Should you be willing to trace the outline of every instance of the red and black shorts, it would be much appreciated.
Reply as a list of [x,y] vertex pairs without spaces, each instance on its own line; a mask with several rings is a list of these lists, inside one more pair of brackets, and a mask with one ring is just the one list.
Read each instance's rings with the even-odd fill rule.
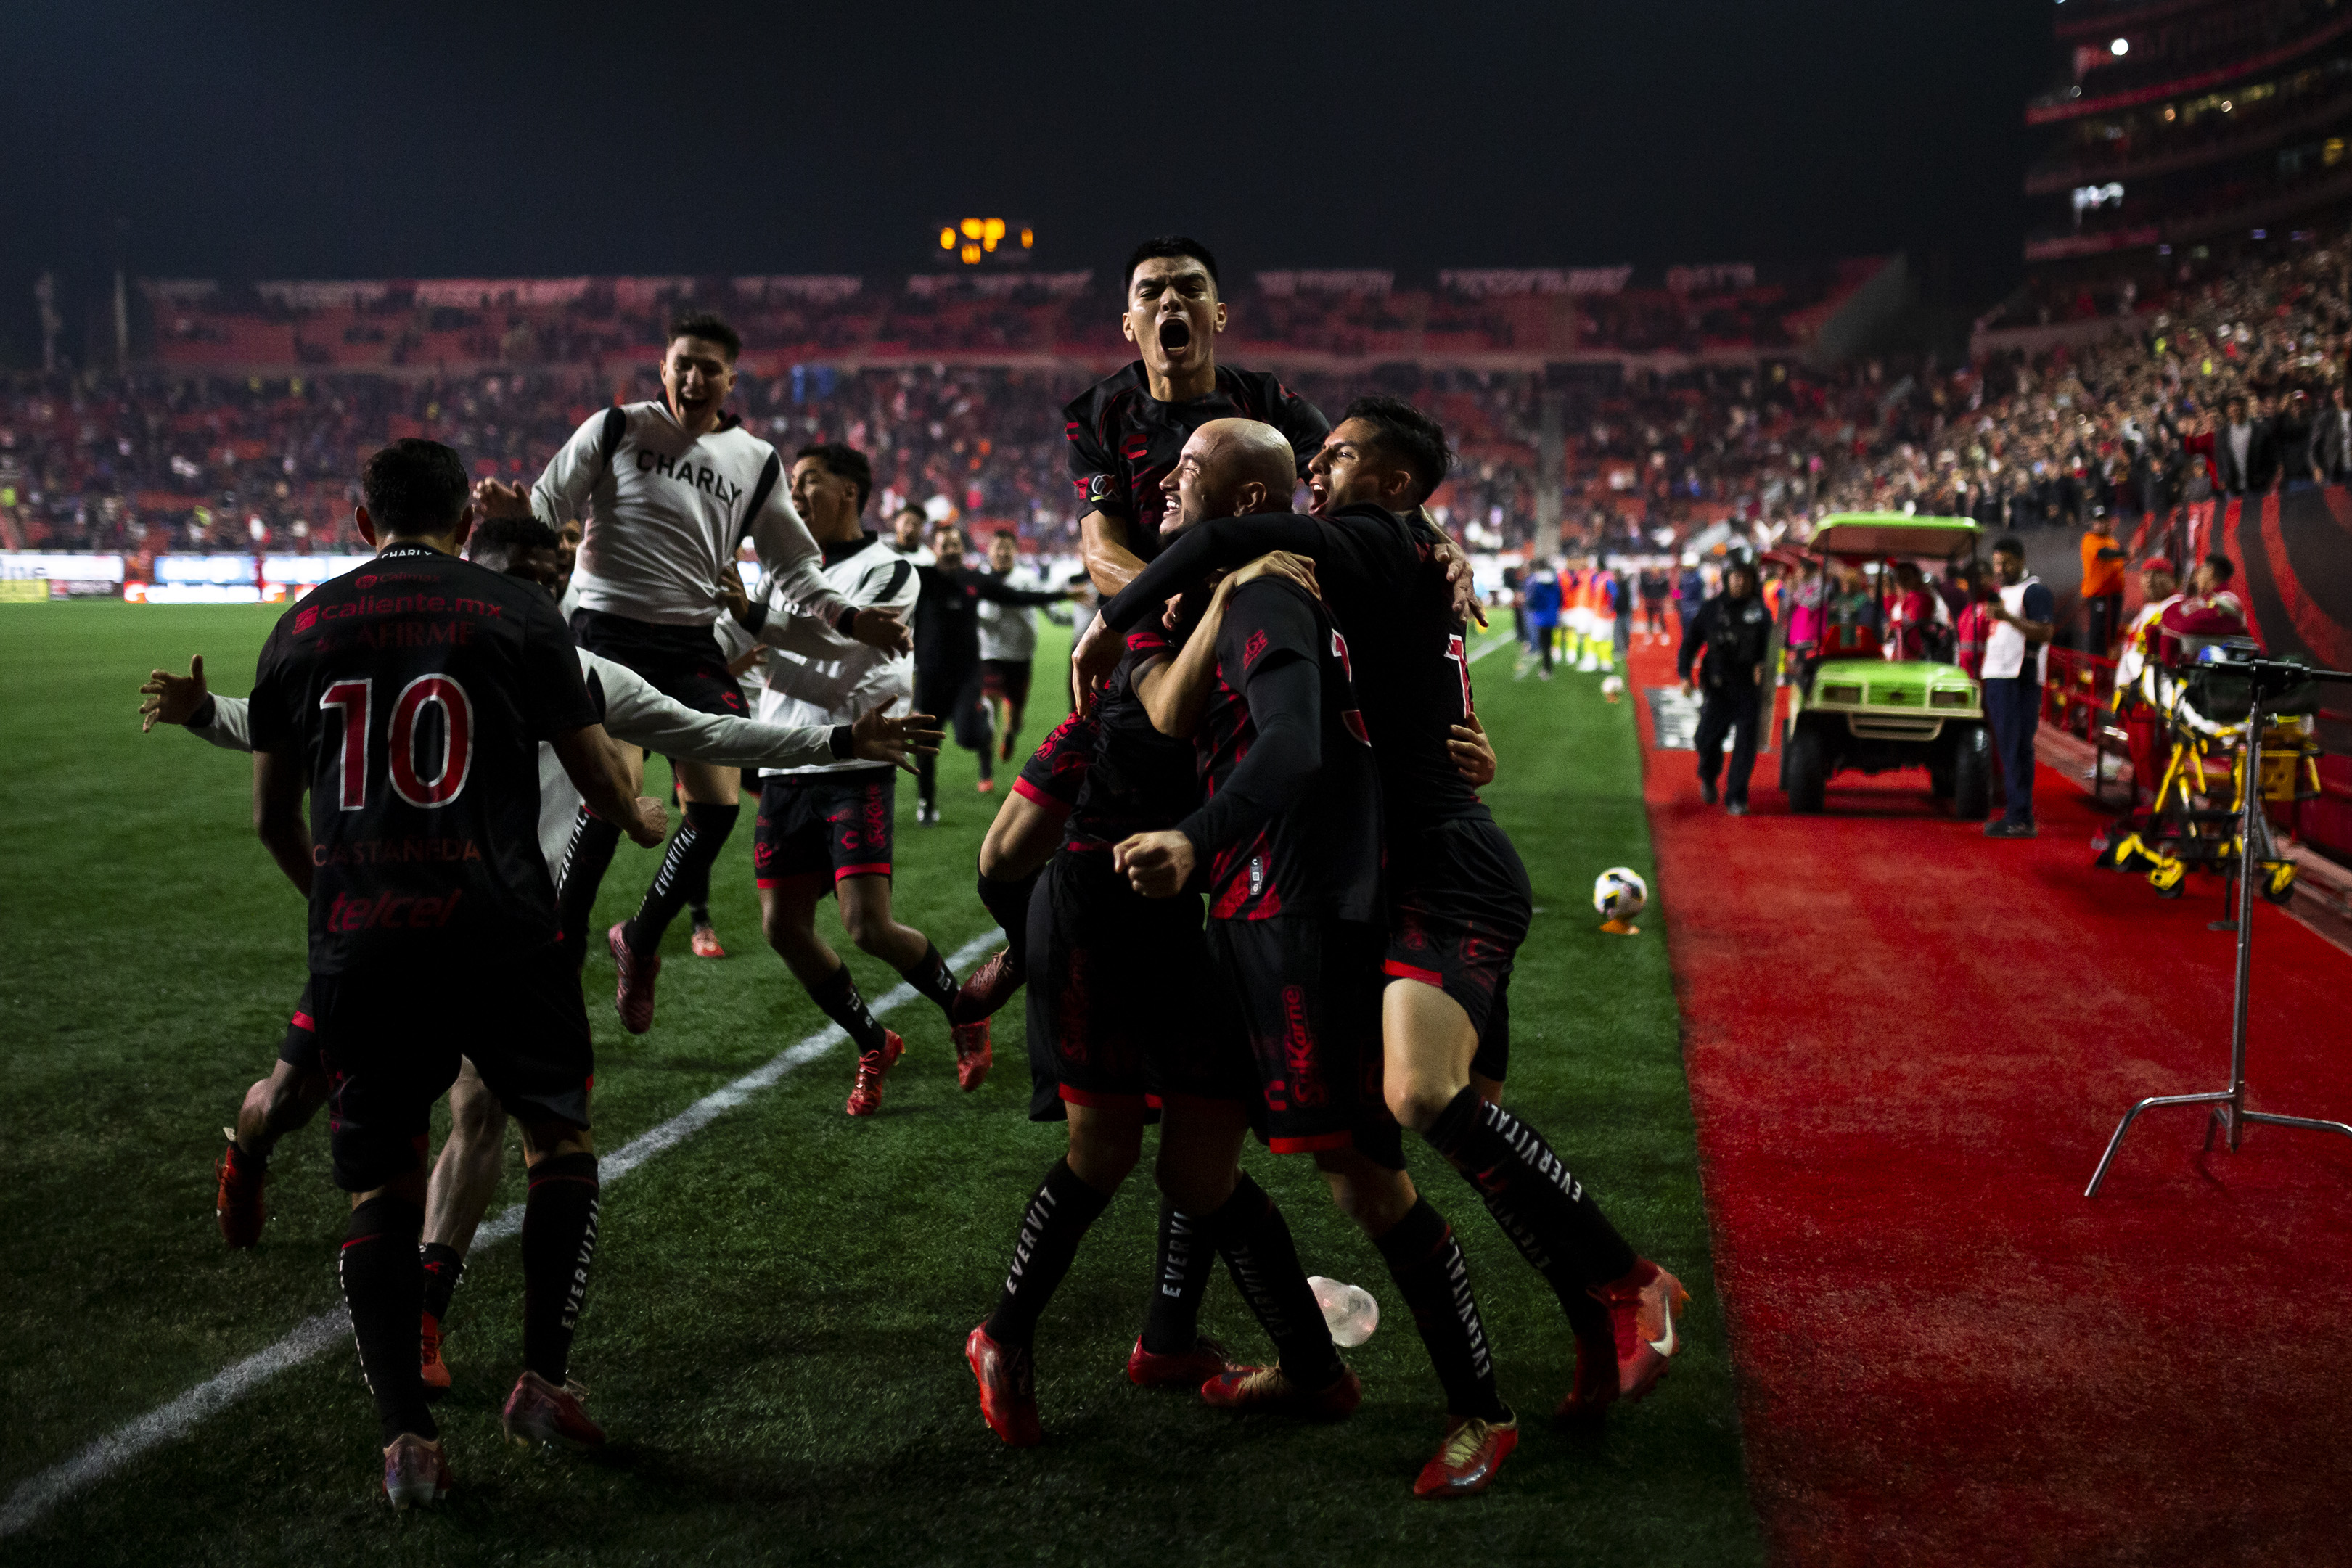
[[896,769],[883,767],[845,772],[769,776],[763,779],[754,829],[753,853],[757,886],[769,889],[786,878],[825,873],[833,883],[855,875],[892,873]]
[[989,698],[1004,701],[1015,709],[1025,708],[1032,685],[1033,660],[982,659],[980,664],[982,694]]
[[[1027,1030],[1034,1082],[1050,1082],[1058,1099],[1083,1105],[1127,1103],[1151,1109],[1172,1095],[1244,1103],[1255,1097],[1255,1081],[1202,932],[1200,898],[1143,899],[1112,866],[1108,848],[1064,848],[1051,860],[1029,904]],[[1032,1119],[1053,1120],[1055,1113],[1033,1102]]]
[[725,655],[709,625],[674,625],[644,622],[608,612],[575,609],[570,625],[579,646],[629,668],[667,696],[698,712],[730,717],[747,717],[747,708],[740,685],[727,668]]
[[321,1071],[319,1042],[313,1011],[313,991],[311,982],[307,982],[287,1027],[278,1054],[279,1060],[300,1071]]
[[1013,786],[1014,791],[1051,812],[1057,820],[1066,819],[1075,808],[1088,774],[1100,727],[1093,716],[1071,713],[1047,735],[1021,770]]
[[1276,915],[1261,919],[1213,919],[1207,923],[1207,941],[1242,1018],[1257,1080],[1252,1124],[1275,1153],[1313,1152],[1352,1145],[1388,1169],[1404,1169],[1400,1127],[1387,1110],[1382,1091],[1381,932],[1374,925]]
[[1391,923],[1384,970],[1387,976],[1436,985],[1464,1009],[1480,1040],[1473,1070],[1497,1082],[1507,1076],[1509,1047],[1507,987],[1516,954],[1528,934],[1533,906],[1526,871],[1508,838],[1490,818],[1475,817],[1448,821],[1391,838],[1388,873]]
[[313,976],[311,988],[321,1060],[328,1078],[331,1145],[335,1182],[346,1191],[362,1192],[387,1184],[421,1166],[432,1108],[456,1080],[463,1059],[469,1058],[501,1104],[526,1125],[557,1124],[587,1129],[594,1059],[578,972],[562,946],[552,943],[489,962],[431,969],[406,962]]

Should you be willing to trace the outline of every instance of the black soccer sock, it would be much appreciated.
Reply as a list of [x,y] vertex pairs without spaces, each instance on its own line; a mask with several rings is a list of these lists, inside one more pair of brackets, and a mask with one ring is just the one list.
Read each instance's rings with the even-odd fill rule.
[[636,915],[625,928],[625,939],[634,953],[649,954],[656,951],[665,932],[697,881],[707,890],[709,868],[722,849],[740,814],[740,806],[689,802],[686,808],[687,824],[671,839],[664,861]]
[[1445,1108],[1428,1130],[1427,1141],[1486,1197],[1511,1216],[1505,1229],[1522,1225],[1557,1264],[1573,1270],[1583,1286],[1600,1285],[1622,1277],[1636,1263],[1635,1254],[1540,1134],[1466,1086]]
[[576,967],[585,965],[588,928],[600,884],[614,855],[622,836],[620,828],[593,814],[583,805],[578,811],[558,878],[559,925],[562,939]]
[[454,1291],[461,1281],[464,1268],[462,1255],[456,1249],[441,1243],[427,1243],[421,1249],[420,1261],[424,1275],[422,1311],[439,1322],[446,1318]]
[[975,751],[979,779],[983,781],[992,780],[993,776],[994,747],[992,737],[983,734],[981,744]]
[[934,807],[936,802],[936,753],[921,753],[917,758],[917,770],[919,804],[925,808]]
[[1034,873],[1019,880],[1001,881],[983,874],[977,879],[978,898],[1005,934],[1011,967],[1018,981],[1025,982],[1028,909],[1041,873]]
[[860,1055],[883,1048],[886,1032],[869,1009],[845,964],[836,968],[832,976],[807,988],[811,997],[824,1013],[843,1029]]
[[1467,1276],[1466,1262],[1452,1229],[1424,1197],[1375,1242],[1411,1311],[1445,1394],[1448,1412],[1455,1417],[1507,1420],[1510,1413],[1498,1396],[1488,1346]]
[[954,1022],[953,1005],[960,984],[934,944],[927,944],[925,954],[916,964],[902,971],[902,976],[916,991],[940,1007],[949,1017],[950,1023]]
[[1157,1249],[1157,1270],[1141,1331],[1142,1348],[1153,1354],[1181,1354],[1190,1353],[1199,1343],[1198,1312],[1212,1274],[1216,1249],[1202,1230],[1202,1222],[1163,1202],[1160,1207]]
[[426,1404],[421,1374],[418,1339],[424,1279],[417,1246],[425,1218],[420,1208],[396,1197],[380,1196],[352,1209],[339,1257],[339,1275],[365,1377],[378,1409],[383,1441],[387,1447],[404,1431],[433,1440],[439,1435]]
[[1025,1208],[1012,1263],[996,1308],[985,1326],[990,1338],[1007,1347],[1026,1349],[1032,1344],[1036,1322],[1070,1267],[1080,1241],[1109,1200],[1070,1170],[1066,1160],[1057,1160]]
[[564,1386],[575,1325],[582,1306],[597,1236],[600,1190],[596,1155],[583,1153],[549,1156],[530,1170],[521,1243],[525,1283],[524,1359],[526,1367],[558,1387]]
[[1307,1390],[1324,1390],[1341,1375],[1343,1367],[1321,1311],[1301,1267],[1287,1224],[1271,1197],[1244,1173],[1228,1201],[1201,1224],[1225,1261],[1237,1288],[1277,1349],[1280,1368],[1291,1382]]
[[1487,1211],[1526,1259],[1545,1279],[1559,1301],[1576,1338],[1605,1359],[1614,1358],[1613,1327],[1607,1308],[1591,1294],[1580,1271],[1562,1258],[1552,1253],[1508,1205],[1493,1196],[1482,1195]]

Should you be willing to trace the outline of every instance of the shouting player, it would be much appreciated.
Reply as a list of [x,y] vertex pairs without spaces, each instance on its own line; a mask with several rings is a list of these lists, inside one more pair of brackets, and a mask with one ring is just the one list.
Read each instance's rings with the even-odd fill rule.
[[[722,318],[702,311],[672,322],[661,366],[662,398],[610,408],[588,419],[553,458],[531,491],[485,479],[477,497],[492,515],[530,511],[560,527],[593,505],[574,570],[572,630],[581,645],[633,668],[667,695],[703,712],[740,716],[745,704],[711,632],[722,583],[734,580],[737,546],[750,537],[765,572],[796,610],[819,616],[844,636],[885,650],[908,646],[906,626],[889,612],[850,605],[825,584],[816,546],[790,501],[779,455],[724,408],[736,380],[740,339]],[[718,856],[739,815],[740,770],[679,760],[679,784],[687,816],[636,915],[606,934],[617,967],[615,1008],[633,1034],[651,1028],[662,934]],[[567,907],[583,922],[617,841],[609,825],[583,817],[563,880]]]
[[[1239,417],[1266,422],[1290,438],[1300,478],[1329,426],[1320,413],[1271,375],[1218,364],[1214,340],[1228,323],[1215,259],[1207,246],[1182,235],[1148,238],[1132,251],[1124,268],[1121,333],[1138,347],[1139,359],[1089,388],[1063,410],[1071,477],[1084,512],[1080,529],[1085,563],[1096,590],[1105,597],[1116,593],[1159,551],[1167,498],[1161,488],[1192,432],[1215,418]],[[1025,765],[988,831],[979,858],[978,896],[1006,934],[1007,947],[983,963],[967,988],[967,1008],[981,1016],[1003,1005],[1025,977],[1026,910],[1040,871],[1055,850],[1094,749],[1093,718],[1075,714],[1051,732]],[[1032,1060],[1042,1082],[1051,1064]],[[1049,1086],[1040,1101],[1053,1106]]]
[[439,444],[404,439],[369,458],[357,525],[378,551],[373,562],[321,585],[280,620],[261,652],[251,701],[257,829],[274,859],[309,902],[312,1004],[331,1089],[334,1178],[353,1198],[339,1269],[384,1441],[383,1487],[395,1507],[436,1500],[451,1484],[414,1348],[425,1283],[418,1251],[426,1184],[420,1154],[431,1109],[469,1056],[504,1104],[521,1120],[530,1176],[523,1236],[525,1368],[505,1406],[505,1430],[518,1441],[592,1446],[603,1440],[567,1380],[569,1353],[598,1228],[598,1179],[588,1110],[593,1059],[577,979],[558,945],[554,891],[536,841],[539,741],[551,744],[588,807],[649,845],[664,836],[659,804],[635,797],[628,765],[598,723],[570,638],[546,593],[457,559],[474,518],[463,460]]
[[[762,776],[753,859],[765,937],[824,1012],[845,1031],[858,1053],[846,1113],[865,1117],[879,1111],[885,1076],[905,1049],[901,1037],[875,1019],[843,960],[814,930],[815,908],[829,893],[836,898],[843,925],[858,947],[887,963],[948,1017],[962,1089],[977,1088],[990,1066],[988,1022],[956,1023],[957,980],[928,936],[894,917],[892,899],[896,775],[892,767],[845,758],[772,769]],[[729,599],[738,622],[767,649],[761,718],[786,725],[837,724],[856,714],[905,702],[914,675],[910,659],[858,643],[819,620],[788,613],[783,585],[771,585],[755,606],[738,592]],[[848,603],[896,616],[918,604],[933,575],[881,542],[859,522],[873,485],[868,459],[843,443],[803,446],[793,465],[792,492],[824,552],[823,572],[832,591]]]
[[[1207,524],[1165,553],[1101,618],[1112,629],[1145,619],[1153,595],[1171,592],[1210,570],[1276,548],[1314,559],[1322,591],[1344,623],[1368,628],[1354,643],[1358,679],[1381,772],[1387,814],[1390,923],[1382,1004],[1384,1097],[1397,1119],[1412,1126],[1478,1190],[1488,1209],[1552,1287],[1577,1334],[1577,1375],[1559,1415],[1593,1416],[1616,1399],[1645,1396],[1678,1347],[1675,1319],[1687,1297],[1675,1278],[1633,1252],[1542,1136],[1478,1092],[1477,1077],[1499,1084],[1507,1057],[1507,977],[1532,909],[1524,869],[1509,841],[1461,775],[1449,745],[1472,708],[1467,661],[1457,617],[1424,567],[1434,544],[1418,507],[1445,477],[1452,457],[1437,424],[1395,398],[1363,398],[1353,404],[1312,465],[1315,517],[1256,517]],[[1079,679],[1098,679],[1102,650],[1078,650]],[[1262,433],[1219,430],[1216,436],[1265,443]]]

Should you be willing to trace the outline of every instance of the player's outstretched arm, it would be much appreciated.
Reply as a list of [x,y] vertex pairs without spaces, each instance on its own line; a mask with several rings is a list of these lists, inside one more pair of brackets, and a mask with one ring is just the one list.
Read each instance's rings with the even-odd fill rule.
[[203,654],[193,656],[188,675],[180,676],[160,668],[151,671],[150,679],[138,689],[144,699],[140,706],[142,734],[150,731],[157,722],[185,727],[200,716],[211,697],[205,674]]
[[1320,599],[1312,561],[1284,552],[1269,552],[1223,578],[1216,584],[1201,621],[1173,660],[1149,667],[1136,681],[1137,694],[1153,725],[1160,733],[1180,738],[1192,737],[1203,712],[1216,664],[1216,644],[1228,599],[1240,585],[1269,574],[1285,578]]
[[1128,631],[1170,599],[1202,582],[1213,570],[1237,568],[1273,550],[1313,559],[1321,546],[1321,528],[1311,518],[1292,514],[1247,516],[1215,519],[1189,528],[1102,608],[1100,618],[1119,632]]
[[1088,513],[1080,522],[1081,559],[1097,591],[1106,597],[1119,593],[1145,567],[1129,547],[1127,519],[1097,510]]
[[550,737],[549,743],[591,812],[616,825],[643,847],[656,847],[663,842],[667,831],[667,811],[658,800],[635,795],[628,764],[599,723]]
[[257,751],[254,755],[254,808],[256,831],[280,870],[306,898],[310,895],[313,872],[310,834],[301,807],[306,778],[299,752]]
[[938,723],[936,716],[914,714],[893,718],[889,712],[898,699],[893,698],[866,712],[847,728],[851,754],[861,760],[887,762],[912,774],[919,772],[909,757],[936,755],[945,733],[932,727]]

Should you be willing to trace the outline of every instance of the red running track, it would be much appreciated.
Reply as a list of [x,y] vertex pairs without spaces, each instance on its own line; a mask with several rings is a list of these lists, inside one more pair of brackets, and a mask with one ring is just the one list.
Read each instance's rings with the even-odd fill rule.
[[[2352,1139],[2254,1126],[2239,1153],[2199,1153],[2203,1126],[2192,1110],[2152,1111],[2135,1127],[2098,1200],[2081,1195],[2116,1119],[2137,1096],[2226,1087],[2232,939],[2205,928],[2221,911],[2219,882],[2193,877],[2183,900],[2162,902],[2139,879],[2091,869],[2087,839],[2101,821],[2081,791],[2045,767],[2038,782],[2039,840],[1993,841],[1931,809],[1921,773],[1835,781],[1824,817],[1790,816],[1765,757],[1746,820],[1699,803],[1690,752],[1647,751],[1645,788],[1755,1499],[1778,1561],[1806,1563],[2352,1563]],[[2253,1108],[2352,1120],[2352,959],[2268,906],[2257,906],[2249,1074]],[[1636,690],[1671,680],[1663,654],[1636,654]]]

